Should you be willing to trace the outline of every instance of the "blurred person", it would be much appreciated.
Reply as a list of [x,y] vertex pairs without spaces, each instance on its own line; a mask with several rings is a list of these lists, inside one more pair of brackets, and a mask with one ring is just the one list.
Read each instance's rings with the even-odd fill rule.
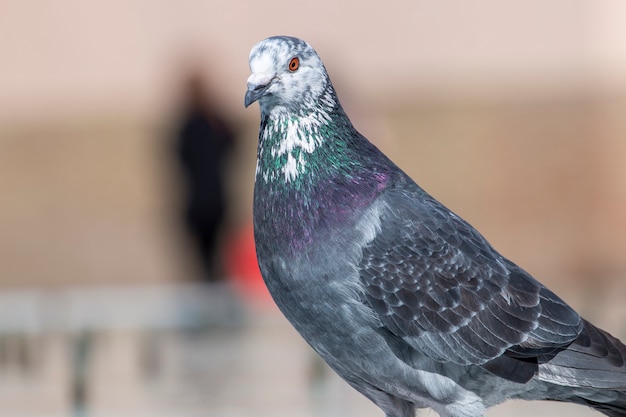
[[234,134],[208,91],[203,76],[196,70],[187,77],[185,88],[185,101],[182,117],[178,124],[176,134],[176,150],[187,188],[187,194],[184,212],[184,221],[187,230],[194,242],[203,267],[203,280],[212,283],[223,281],[223,268],[220,257],[220,234],[227,211],[228,204],[225,191],[225,161],[234,146]]

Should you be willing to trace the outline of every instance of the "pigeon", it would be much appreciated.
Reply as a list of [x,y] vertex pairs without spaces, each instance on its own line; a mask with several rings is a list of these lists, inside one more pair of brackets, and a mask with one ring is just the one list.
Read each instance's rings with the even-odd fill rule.
[[490,407],[509,399],[561,401],[588,406],[611,417],[626,416],[626,347],[615,337],[591,324],[523,269],[499,253],[476,229],[425,191],[355,128],[342,108],[321,58],[309,44],[295,37],[277,36],[260,41],[250,51],[245,107],[258,101],[261,113],[253,203],[254,232],[258,263],[264,280],[277,306],[299,333],[340,377],[380,408],[387,417],[413,417],[418,409],[430,408],[443,417],[480,417]]

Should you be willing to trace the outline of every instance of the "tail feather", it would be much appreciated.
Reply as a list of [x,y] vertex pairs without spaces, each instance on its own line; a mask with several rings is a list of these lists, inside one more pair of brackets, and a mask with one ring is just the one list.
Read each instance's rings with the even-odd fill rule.
[[611,417],[626,417],[626,393],[618,393],[619,398],[606,402],[599,402],[583,398],[579,398],[581,402],[577,401],[572,401],[574,402],[591,407],[597,411]]
[[551,357],[540,358],[539,373],[539,379],[549,382],[572,387],[599,389],[606,389],[626,392],[626,346],[613,336],[585,321],[583,330],[577,339],[565,349],[560,351]]
[[622,342],[605,331],[594,326],[585,320],[583,330],[577,339],[564,349],[553,355],[539,358],[539,379],[561,387],[556,389],[552,394],[557,394],[555,400],[575,403],[588,406],[610,417],[626,417],[626,347]]

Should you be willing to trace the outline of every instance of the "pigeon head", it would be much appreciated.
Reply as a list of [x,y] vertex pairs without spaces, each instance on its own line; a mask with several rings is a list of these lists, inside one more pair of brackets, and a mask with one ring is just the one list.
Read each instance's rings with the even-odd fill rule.
[[[249,63],[252,74],[248,78],[245,99],[246,107],[257,100],[260,104],[261,122],[257,160],[257,179],[262,178],[266,183],[281,179],[289,183],[325,161],[325,155],[317,152],[322,146],[349,136],[339,134],[352,128],[340,105],[323,63],[313,48],[306,42],[297,38],[284,36],[277,36],[265,39],[254,46],[250,52]],[[327,153],[332,152],[327,146]]]
[[247,81],[247,91],[245,97],[245,107],[258,100],[262,114],[294,112],[299,113],[315,106],[330,85],[326,70],[321,60],[313,48],[306,42],[297,38],[284,36],[274,36],[257,43],[252,49],[249,58],[249,64],[252,73]]

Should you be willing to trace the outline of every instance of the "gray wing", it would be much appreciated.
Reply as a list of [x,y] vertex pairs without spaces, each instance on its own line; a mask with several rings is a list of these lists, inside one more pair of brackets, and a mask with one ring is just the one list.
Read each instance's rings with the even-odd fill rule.
[[[358,268],[365,288],[365,298],[378,315],[387,329],[414,348],[438,361],[469,365],[474,364],[488,367],[492,363],[496,373],[505,374],[512,371],[509,363],[498,363],[499,358],[516,358],[525,361],[543,354],[548,354],[570,344],[582,330],[582,321],[579,315],[555,295],[524,271],[497,253],[474,228],[419,189],[414,194],[392,191],[383,196],[384,202],[378,231],[373,240],[366,245]],[[524,381],[532,375],[521,376]]]

